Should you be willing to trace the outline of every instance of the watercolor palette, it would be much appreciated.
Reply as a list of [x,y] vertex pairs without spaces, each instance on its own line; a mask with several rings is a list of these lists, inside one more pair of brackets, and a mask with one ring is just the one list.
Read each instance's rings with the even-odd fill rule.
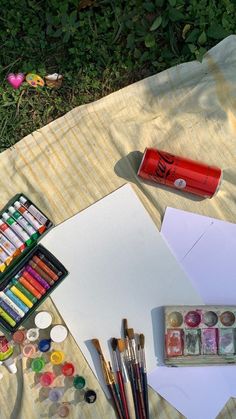
[[165,326],[165,363],[171,366],[228,364],[236,363],[236,306],[167,306],[164,308]]
[[18,194],[10,200],[0,213],[0,328],[9,332],[15,332],[22,324],[68,274],[66,268],[48,250],[37,243],[49,230],[53,225],[52,221],[30,200],[23,194]]

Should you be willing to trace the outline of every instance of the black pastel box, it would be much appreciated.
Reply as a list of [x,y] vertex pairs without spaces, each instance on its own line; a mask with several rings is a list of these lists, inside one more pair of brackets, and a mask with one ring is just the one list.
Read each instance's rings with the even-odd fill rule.
[[236,306],[166,306],[164,310],[165,314],[165,364],[172,366],[197,365],[220,365],[236,363]]
[[68,274],[68,272],[55,256],[51,254],[48,250],[38,243],[41,237],[45,235],[53,225],[52,221],[30,200],[23,194],[18,194],[8,203],[0,213],[0,328],[8,332],[14,332],[26,320],[45,299],[60,283]]

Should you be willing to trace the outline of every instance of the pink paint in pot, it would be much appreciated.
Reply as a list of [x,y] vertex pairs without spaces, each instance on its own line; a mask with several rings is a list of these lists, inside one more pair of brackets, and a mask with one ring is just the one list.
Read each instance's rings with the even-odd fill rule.
[[53,382],[55,378],[55,374],[49,371],[44,373],[43,373],[40,378],[40,383],[43,387],[47,387],[51,385]]

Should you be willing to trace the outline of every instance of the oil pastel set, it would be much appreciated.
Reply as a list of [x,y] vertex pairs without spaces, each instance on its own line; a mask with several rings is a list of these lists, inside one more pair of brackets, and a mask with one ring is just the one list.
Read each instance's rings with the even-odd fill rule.
[[207,364],[211,365],[236,363],[236,306],[169,306],[165,308],[165,363],[172,366],[191,365],[202,365]]
[[13,332],[19,328],[22,324],[35,310],[64,278],[68,273],[60,261],[38,242],[49,230],[53,225],[52,221],[31,201],[24,194],[19,194],[10,201],[0,213],[0,320],[0,328],[9,332]]

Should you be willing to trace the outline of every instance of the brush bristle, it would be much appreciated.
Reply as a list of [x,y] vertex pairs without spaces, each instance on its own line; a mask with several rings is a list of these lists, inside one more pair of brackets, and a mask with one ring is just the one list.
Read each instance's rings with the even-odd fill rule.
[[144,349],[145,339],[145,338],[144,334],[140,334],[139,338],[140,342],[140,345],[142,349]]
[[114,338],[112,338],[111,341],[111,346],[114,352],[115,351],[116,351],[118,343],[118,339]]
[[96,349],[99,354],[102,355],[102,352],[100,344],[98,339],[94,338],[96,339],[92,339],[92,343]]
[[118,339],[118,346],[117,344],[118,350],[120,353],[125,351],[126,347],[125,348],[125,343],[122,339]]
[[123,323],[124,337],[125,337],[129,336],[127,334],[128,327],[128,323],[127,319],[123,319]]
[[127,331],[128,338],[131,340],[132,338],[133,340],[135,336],[134,335],[134,329],[132,328],[128,328]]

